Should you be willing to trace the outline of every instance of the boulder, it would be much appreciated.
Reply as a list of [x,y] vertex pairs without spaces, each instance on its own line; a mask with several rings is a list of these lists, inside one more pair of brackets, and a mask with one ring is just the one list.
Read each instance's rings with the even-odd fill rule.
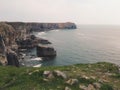
[[47,77],[47,76],[53,72],[50,71],[44,71],[43,75]]
[[14,66],[19,67],[19,63],[17,54],[13,51],[11,50],[7,50],[7,57],[8,65],[10,65]]
[[40,57],[55,57],[56,56],[56,52],[53,47],[45,45],[38,45],[37,48],[37,56]]
[[49,79],[53,79],[54,77],[53,73],[51,72],[53,71],[44,71],[43,75],[47,78]]
[[96,90],[92,84],[89,84],[87,88],[87,90]]
[[68,79],[70,80],[66,81],[67,84],[72,85],[78,84],[78,80],[76,79]]
[[0,55],[0,65],[4,65],[3,66],[7,65],[8,62],[7,61],[6,56],[2,55]]
[[64,90],[72,90],[72,89],[66,86]]
[[97,82],[93,83],[93,84],[96,89],[100,89],[101,88],[101,84]]
[[87,87],[84,85],[79,85],[79,88],[83,90],[87,90]]
[[55,70],[54,73],[58,76],[64,78],[62,79],[67,79],[67,75],[63,72],[58,70]]

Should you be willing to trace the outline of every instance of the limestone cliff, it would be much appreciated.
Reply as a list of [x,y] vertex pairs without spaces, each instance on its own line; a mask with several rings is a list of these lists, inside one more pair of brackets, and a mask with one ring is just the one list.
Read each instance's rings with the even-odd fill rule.
[[4,41],[5,45],[5,46],[9,46],[15,44],[15,30],[12,26],[5,23],[0,23],[0,34],[2,37]]
[[8,24],[14,27],[16,31],[17,30],[21,30],[26,29],[28,33],[32,31],[47,31],[57,29],[76,29],[77,28],[75,24],[70,22],[64,23],[30,23],[16,22],[5,22]]
[[1,36],[0,37],[0,64],[5,65],[7,64],[6,53],[6,48],[3,40]]
[[[10,53],[14,51],[12,50],[16,50],[17,48],[16,40],[17,34],[15,31],[15,30],[12,26],[5,23],[0,23],[0,64],[5,65],[9,64],[10,65],[8,61],[9,59],[9,61],[13,61],[13,63],[15,59],[16,60],[15,58],[8,58],[8,55],[10,57],[11,56]],[[11,64],[11,65],[15,65],[13,64],[15,63]],[[17,54],[16,57],[17,59]],[[9,54],[8,52],[9,50]]]

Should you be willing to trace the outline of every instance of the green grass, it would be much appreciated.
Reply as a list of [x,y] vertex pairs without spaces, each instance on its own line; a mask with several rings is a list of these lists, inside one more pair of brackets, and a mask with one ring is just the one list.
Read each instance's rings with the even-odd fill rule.
[[[46,67],[34,68],[22,67],[18,68],[9,66],[3,67],[4,66],[0,66],[0,90],[65,90],[63,89],[67,86],[71,88],[73,90],[80,90],[79,85],[82,85],[80,84],[87,86],[96,82],[100,83],[102,85],[100,89],[101,90],[118,90],[116,89],[120,90],[120,75],[118,67],[114,64],[103,62],[99,62],[101,63],[91,64],[80,64],[68,66],[52,66]],[[44,81],[44,79],[43,72],[47,70],[51,71],[58,70],[63,71],[68,76],[68,80],[70,78],[75,78],[79,80],[78,84],[74,85],[69,85],[65,83],[67,81],[59,77],[56,77],[52,79],[47,80],[49,81]],[[32,73],[31,75],[29,74]]]

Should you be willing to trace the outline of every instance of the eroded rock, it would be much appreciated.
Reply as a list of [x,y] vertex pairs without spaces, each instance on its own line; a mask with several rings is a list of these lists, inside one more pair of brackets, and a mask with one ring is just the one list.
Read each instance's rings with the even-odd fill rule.
[[96,90],[92,84],[89,84],[87,88],[87,90]]
[[54,73],[58,76],[64,78],[62,79],[67,79],[67,75],[63,72],[58,70],[55,70]]
[[87,87],[84,85],[79,85],[79,88],[83,90],[87,90]]
[[42,45],[38,45],[37,48],[37,56],[40,57],[55,57],[56,56],[56,52],[53,47],[49,46]]
[[47,78],[49,79],[53,79],[54,77],[53,72],[51,71],[44,71],[43,75]]
[[7,63],[6,54],[6,49],[3,39],[3,38],[0,34],[0,64],[3,65],[7,65],[8,61]]
[[10,65],[14,66],[19,67],[19,63],[17,54],[13,51],[9,49],[7,52],[7,57],[8,65]]
[[66,86],[64,90],[72,90],[72,89]]

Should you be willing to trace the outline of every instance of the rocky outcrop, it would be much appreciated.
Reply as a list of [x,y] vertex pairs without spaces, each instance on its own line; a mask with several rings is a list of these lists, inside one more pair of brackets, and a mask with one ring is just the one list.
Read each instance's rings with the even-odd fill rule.
[[53,47],[42,45],[38,45],[37,48],[37,56],[40,57],[55,57],[56,56],[56,52]]
[[6,49],[2,36],[0,34],[0,64],[2,65],[6,65],[7,64],[6,53]]
[[12,50],[8,50],[7,53],[7,57],[8,65],[10,65],[14,66],[19,67],[19,62],[17,54],[13,51]]
[[50,44],[52,43],[47,40],[40,38],[39,38],[34,35],[30,35],[25,38],[27,39],[22,39],[17,41],[18,47],[20,49],[27,49],[36,47],[38,44]]
[[5,46],[10,46],[16,44],[15,42],[16,34],[15,30],[12,26],[5,23],[0,23],[0,34],[2,37],[5,44]]
[[[17,45],[15,41],[17,33],[16,35],[16,33],[13,27],[5,23],[0,23],[0,61],[2,65],[14,65],[10,63],[15,63],[14,66],[17,66],[16,62],[20,63],[18,61],[18,59],[16,59],[17,55],[18,54],[15,55],[14,56],[12,52],[14,52],[11,50],[15,50],[16,52],[17,48]],[[9,53],[8,51],[9,48]]]
[[17,30],[21,30],[26,29],[27,30],[27,34],[28,33],[35,31],[47,31],[57,29],[76,29],[77,28],[75,24],[70,22],[64,23],[30,23],[16,22],[5,22],[8,24],[14,27],[16,31]]

